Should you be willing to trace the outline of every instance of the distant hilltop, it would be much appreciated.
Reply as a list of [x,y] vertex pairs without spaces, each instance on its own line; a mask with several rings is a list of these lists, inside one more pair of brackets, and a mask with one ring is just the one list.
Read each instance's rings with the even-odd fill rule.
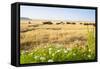
[[24,20],[33,20],[27,17],[22,17],[19,19]]

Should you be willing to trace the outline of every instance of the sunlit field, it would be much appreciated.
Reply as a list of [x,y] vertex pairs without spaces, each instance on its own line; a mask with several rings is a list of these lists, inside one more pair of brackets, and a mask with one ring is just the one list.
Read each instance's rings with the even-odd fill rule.
[[34,24],[34,23],[31,22],[23,23],[21,21],[20,26],[20,57],[20,63],[22,64],[33,63],[50,62],[56,62],[69,61],[86,60],[94,60],[95,58],[95,26],[93,25],[87,25],[84,23],[68,23],[66,22],[58,24],[52,22],[52,24],[46,23],[48,24],[43,24],[43,22],[39,23],[38,22]]

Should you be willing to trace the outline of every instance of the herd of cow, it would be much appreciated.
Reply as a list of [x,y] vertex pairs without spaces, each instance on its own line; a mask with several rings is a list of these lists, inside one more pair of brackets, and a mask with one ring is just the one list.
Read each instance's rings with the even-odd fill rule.
[[[56,25],[63,24],[71,24],[75,25],[77,23],[73,22],[69,22],[63,23],[65,22],[60,22],[55,24],[58,24]],[[95,26],[95,24],[93,23],[79,23],[82,25],[91,25]],[[43,24],[49,24],[49,25],[53,24],[53,23],[49,21],[47,22],[43,22]]]
[[[77,24],[73,22],[72,23],[70,22],[65,22],[67,23],[61,22],[55,24],[58,24],[56,25],[63,24]],[[53,23],[49,21],[47,22],[43,22],[43,24],[53,24]]]
[[[73,22],[69,22],[63,23],[65,22],[58,22],[60,23],[56,23],[56,25],[65,24],[70,24],[75,25],[77,23]],[[95,23],[80,23],[78,24],[85,25],[90,25],[95,26]],[[53,22],[49,21],[45,22],[43,22],[43,24],[47,24],[50,25],[55,24]],[[31,22],[28,23],[31,24]]]

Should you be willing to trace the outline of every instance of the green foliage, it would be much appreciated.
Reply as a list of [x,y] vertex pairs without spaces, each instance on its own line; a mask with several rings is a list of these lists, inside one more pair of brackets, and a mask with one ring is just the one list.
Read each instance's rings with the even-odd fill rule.
[[88,49],[89,47],[84,48],[76,47],[71,48],[57,47],[53,45],[49,44],[47,45],[49,46],[38,48],[31,52],[23,52],[25,53],[21,52],[21,57],[20,61],[21,59],[21,64],[29,63],[33,63],[48,62],[56,62],[65,61],[69,61],[84,60],[89,60],[94,59],[94,51],[91,50],[93,49]]

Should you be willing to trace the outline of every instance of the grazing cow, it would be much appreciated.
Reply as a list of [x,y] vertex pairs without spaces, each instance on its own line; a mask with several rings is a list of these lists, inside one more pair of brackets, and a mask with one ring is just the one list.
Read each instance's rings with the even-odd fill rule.
[[84,23],[79,23],[82,24]]
[[57,25],[60,24],[65,24],[62,22],[58,23],[56,23]]
[[66,24],[72,24],[70,22],[66,22]]
[[94,23],[91,25],[96,26]]
[[49,24],[49,25],[53,24],[53,23],[49,21],[47,22],[43,22],[43,24]]
[[29,24],[31,24],[30,20],[28,23]]
[[62,23],[56,23],[58,25]]
[[93,23],[84,23],[84,25],[90,25],[95,26],[95,24]]
[[91,25],[88,23],[84,23],[84,25]]
[[66,24],[77,24],[74,22],[66,22]]
[[70,24],[77,24],[73,22],[73,23]]
[[90,25],[95,26],[95,23],[90,23]]

